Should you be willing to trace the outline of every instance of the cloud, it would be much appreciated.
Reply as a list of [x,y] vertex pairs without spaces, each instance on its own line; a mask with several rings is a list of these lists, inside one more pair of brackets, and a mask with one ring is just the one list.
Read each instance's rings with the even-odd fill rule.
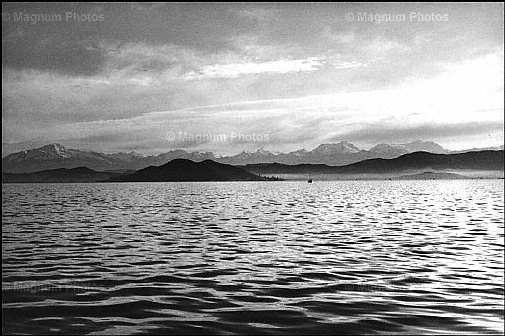
[[407,46],[402,44],[394,40],[388,39],[383,38],[385,37],[378,37],[368,42],[361,45],[360,51],[365,54],[372,58],[381,58],[391,53],[395,53],[399,54],[407,52],[411,49]]
[[319,70],[324,63],[317,57],[311,57],[311,58],[299,60],[282,60],[260,63],[253,63],[231,64],[205,66],[197,71],[192,71],[184,75],[185,80],[205,79],[212,78],[235,78],[246,75],[253,75],[278,73],[282,74],[291,72],[310,71],[314,71]]
[[71,33],[58,33],[49,35],[43,38],[35,38],[37,31],[32,29],[24,29],[22,34],[17,36],[12,36],[2,39],[2,66],[14,69],[36,69],[44,71],[50,71],[62,74],[75,75],[84,75],[88,76],[96,74],[100,72],[105,62],[105,55],[102,50],[89,48],[89,40],[80,38]]
[[[253,100],[235,100],[204,106],[173,108],[166,111],[150,112],[140,110],[155,98],[162,99],[164,90],[160,88],[160,96],[153,96],[152,88],[144,92],[138,89],[128,93],[134,86],[124,86],[124,96],[110,102],[114,108],[134,106],[132,113],[108,114],[104,106],[95,113],[95,117],[87,120],[75,115],[65,115],[64,95],[68,95],[64,85],[60,88],[54,78],[48,77],[33,85],[33,89],[48,87],[61,100],[60,115],[52,113],[47,116],[61,119],[46,125],[38,123],[35,130],[19,132],[21,128],[7,113],[4,127],[5,140],[21,142],[25,139],[38,139],[42,143],[67,141],[91,145],[101,138],[105,148],[124,148],[129,150],[137,143],[143,148],[147,148],[150,142],[154,148],[174,149],[178,146],[233,153],[246,149],[254,150],[259,147],[283,151],[314,147],[323,142],[346,140],[357,141],[359,145],[371,145],[381,141],[393,142],[408,141],[419,139],[447,141],[452,144],[458,139],[460,145],[466,143],[471,146],[467,139],[477,142],[473,136],[483,136],[483,145],[492,145],[489,140],[500,141],[499,133],[503,132],[503,102],[501,98],[503,87],[500,75],[500,55],[491,54],[486,56],[448,66],[442,74],[429,79],[421,79],[415,82],[409,81],[398,87],[381,90],[343,92],[294,98]],[[224,149],[222,143],[189,144],[169,143],[164,140],[167,131],[185,131],[194,134],[212,133],[227,134],[234,132],[269,134],[269,141],[261,143],[227,143]],[[198,88],[206,93],[223,91],[214,80],[208,79],[210,87],[201,86],[205,81],[183,82],[179,85],[196,85],[187,87],[189,100],[191,92]],[[84,91],[89,99],[93,99],[92,106],[97,106],[95,99],[104,99],[100,92],[109,90],[109,85],[88,83],[91,87]],[[229,88],[239,93],[252,82],[240,83],[233,79]],[[43,115],[36,115],[38,106],[24,105],[26,109],[30,108],[33,112],[26,119],[44,121]],[[75,96],[69,101],[80,102],[82,109],[88,104],[82,95],[79,101]],[[2,107],[11,114],[8,98]],[[111,87],[116,92],[110,97],[117,97],[117,87]],[[82,112],[84,117],[89,118],[91,114]],[[90,98],[90,92],[94,92],[95,97]],[[189,106],[187,101],[179,106]],[[228,90],[226,97],[233,97]],[[151,107],[159,106],[160,100]],[[25,99],[25,104],[34,101]],[[100,119],[100,111],[105,111]],[[30,91],[23,88],[20,92]]]
[[104,75],[119,79],[123,77],[134,76],[141,74],[145,74],[156,75],[170,79],[178,75],[186,69],[202,65],[203,60],[195,50],[174,45],[150,45],[143,43],[133,43],[121,44],[117,46],[111,43],[103,42],[101,48],[107,50],[104,68]]
[[[447,123],[428,123],[417,125],[392,125],[388,123],[376,123],[357,128],[356,130],[342,132],[330,139],[332,141],[339,141],[343,139],[371,145],[379,143],[386,143],[407,142],[417,140],[417,139],[438,141],[445,144],[447,139],[451,140],[462,136],[466,137],[479,136],[480,140],[484,140],[482,147],[487,144],[487,137],[493,135],[493,140],[499,139],[499,134],[504,132],[504,128],[503,123],[498,121],[492,122],[480,122],[458,123],[451,124]],[[467,146],[472,146],[469,141]],[[503,136],[501,141],[503,143]]]
[[250,8],[245,8],[232,10],[232,13],[239,16],[239,17],[244,18],[251,19],[256,21],[263,22],[271,20],[277,17],[281,14],[281,10],[270,8],[260,8],[248,7]]

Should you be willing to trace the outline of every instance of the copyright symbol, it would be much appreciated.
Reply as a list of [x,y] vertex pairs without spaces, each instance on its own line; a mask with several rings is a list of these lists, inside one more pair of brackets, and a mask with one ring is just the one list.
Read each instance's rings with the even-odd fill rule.
[[349,22],[354,20],[354,14],[350,12],[349,12],[345,14],[345,20]]
[[8,13],[2,13],[2,21],[9,21],[10,19],[10,14]]
[[167,132],[166,137],[167,140],[170,141],[174,141],[176,137],[175,133],[173,132]]

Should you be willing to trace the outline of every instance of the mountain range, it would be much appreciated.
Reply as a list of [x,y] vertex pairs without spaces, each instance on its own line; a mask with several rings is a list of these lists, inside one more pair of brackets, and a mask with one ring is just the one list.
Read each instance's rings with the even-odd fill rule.
[[[67,148],[59,144],[51,144],[39,148],[26,150],[7,155],[2,160],[2,172],[11,173],[27,173],[62,168],[68,168],[86,167],[98,171],[133,171],[152,166],[159,166],[176,159],[185,159],[197,162],[211,160],[220,163],[234,165],[242,165],[264,163],[278,163],[291,165],[302,164],[322,164],[334,166],[346,165],[369,159],[381,158],[387,159],[418,151],[424,151],[437,154],[447,154],[451,152],[434,142],[417,140],[413,142],[402,144],[379,144],[368,150],[361,149],[346,141],[333,144],[322,144],[312,150],[302,149],[287,153],[275,153],[261,149],[254,152],[243,152],[230,156],[217,156],[211,152],[190,152],[180,149],[157,155],[150,155],[146,156],[133,152],[126,153],[124,152],[108,154],[98,152]],[[503,149],[503,146],[495,149]]]
[[[113,182],[168,182],[191,181],[256,181],[279,180],[278,176],[282,175],[289,179],[305,179],[308,173],[320,179],[353,179],[357,178],[422,179],[438,179],[471,178],[471,176],[455,174],[449,171],[468,172],[494,171],[495,173],[486,177],[494,178],[499,177],[503,178],[504,162],[504,150],[500,151],[481,151],[453,154],[436,154],[425,152],[417,152],[406,154],[393,159],[370,159],[344,166],[330,166],[322,164],[307,164],[289,165],[277,163],[266,163],[235,166],[220,163],[210,160],[196,162],[185,159],[175,159],[161,166],[150,166],[134,172],[98,172],[86,167],[81,167],[69,169],[62,168],[31,173],[2,173],[2,183],[24,183]],[[400,175],[406,173],[410,175]]]

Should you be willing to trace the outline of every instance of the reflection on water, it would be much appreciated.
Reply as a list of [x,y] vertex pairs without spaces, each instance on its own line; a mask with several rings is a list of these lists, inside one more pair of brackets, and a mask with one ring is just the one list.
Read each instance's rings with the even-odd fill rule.
[[186,183],[63,184],[25,184],[3,185],[2,263],[3,331],[9,333],[85,333],[102,334],[148,332],[178,334],[206,334],[245,333],[249,334],[324,333],[332,334],[395,333],[503,333],[504,291],[504,203],[503,180],[459,181],[376,181],[314,182]]

